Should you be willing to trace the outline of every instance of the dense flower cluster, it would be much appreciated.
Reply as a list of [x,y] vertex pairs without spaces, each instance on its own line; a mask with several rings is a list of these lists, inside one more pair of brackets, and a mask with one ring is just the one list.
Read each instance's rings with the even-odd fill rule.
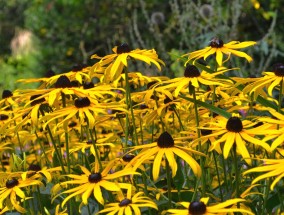
[[[271,72],[263,72],[264,77],[252,78],[229,77],[226,72],[239,68],[226,68],[225,64],[235,56],[244,58],[250,62],[252,58],[244,52],[237,50],[257,43],[233,41],[226,44],[220,39],[214,37],[206,48],[183,55],[180,59],[185,61],[184,76],[171,79],[163,76],[146,76],[142,71],[130,72],[136,62],[145,63],[147,70],[162,70],[165,64],[158,56],[155,50],[137,49],[133,50],[125,43],[112,49],[114,53],[103,57],[92,55],[97,61],[91,66],[81,65],[68,72],[56,75],[50,71],[45,78],[18,80],[26,83],[39,82],[39,88],[24,90],[18,89],[13,92],[4,89],[0,103],[1,166],[0,179],[0,214],[10,211],[17,211],[21,213],[32,213],[39,210],[41,214],[123,214],[130,215],[151,214],[155,211],[159,211],[163,214],[230,214],[234,213],[249,214],[268,214],[274,212],[284,212],[282,189],[284,173],[283,168],[283,127],[284,123],[283,102],[283,88],[284,64],[276,64]],[[205,65],[199,63],[200,57],[207,61]],[[216,58],[207,58],[215,53]],[[228,57],[224,61],[223,54]]]

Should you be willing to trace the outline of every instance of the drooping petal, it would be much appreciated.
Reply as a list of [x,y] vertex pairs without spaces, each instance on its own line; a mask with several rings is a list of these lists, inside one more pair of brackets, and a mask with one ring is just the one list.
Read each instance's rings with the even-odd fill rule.
[[225,143],[224,145],[223,154],[225,159],[227,159],[230,151],[235,141],[235,132],[228,132],[227,138]]
[[162,159],[165,152],[165,149],[160,149],[157,154],[154,160],[153,164],[153,168],[152,172],[153,176],[153,180],[156,181],[158,178],[160,170],[161,164]]
[[242,139],[239,133],[236,133],[236,141],[235,141],[237,148],[239,152],[247,163],[250,165],[251,165],[251,161],[249,152],[248,151],[246,145],[245,147],[245,143]]
[[185,152],[178,148],[174,148],[173,152],[181,158],[188,163],[191,168],[196,176],[199,177],[200,177],[202,172],[201,169],[201,168],[197,162],[189,155]]
[[91,194],[93,190],[95,185],[91,184],[89,186],[83,194],[82,197],[82,201],[86,206],[88,203],[88,199]]
[[170,149],[165,149],[165,152],[166,158],[168,161],[170,168],[171,166],[172,172],[172,176],[173,178],[176,174],[177,169],[177,165],[174,155],[173,151]]

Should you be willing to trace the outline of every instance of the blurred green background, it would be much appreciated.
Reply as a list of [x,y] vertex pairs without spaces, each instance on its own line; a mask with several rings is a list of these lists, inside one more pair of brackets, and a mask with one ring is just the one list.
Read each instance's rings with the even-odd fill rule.
[[100,56],[111,53],[111,48],[124,42],[129,44],[131,48],[155,48],[161,59],[167,62],[162,74],[173,77],[182,74],[182,63],[174,61],[177,56],[205,47],[213,36],[219,36],[225,43],[233,40],[243,41],[248,40],[258,41],[258,46],[245,50],[255,59],[250,65],[243,59],[234,58],[228,66],[238,66],[243,69],[236,75],[243,76],[259,76],[262,71],[269,70],[274,63],[282,61],[284,53],[283,33],[284,13],[283,0],[206,0],[75,0],[0,0],[0,93],[4,89],[13,90],[17,88],[31,87],[15,81],[20,78],[41,77],[49,70],[53,70],[57,74],[70,71],[72,67],[81,64],[92,65],[95,61],[89,59],[94,52]]

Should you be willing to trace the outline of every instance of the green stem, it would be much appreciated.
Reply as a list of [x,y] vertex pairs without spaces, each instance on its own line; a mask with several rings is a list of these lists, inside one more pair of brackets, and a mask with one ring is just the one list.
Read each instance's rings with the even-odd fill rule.
[[172,106],[175,114],[176,114],[177,117],[180,125],[180,130],[185,130],[179,115],[177,111],[175,106]]
[[47,164],[49,164],[47,166],[51,167],[52,166],[48,158],[48,157],[45,152],[44,145],[43,146],[41,141],[40,141],[38,136],[36,131],[35,130],[35,134],[37,138],[37,140],[39,140],[38,142],[43,153]]
[[[163,121],[161,116],[159,116],[162,127],[163,132],[166,131],[166,127],[164,122]],[[154,92],[154,99],[158,110],[159,106],[158,101],[157,102],[157,97],[155,91]]]
[[213,151],[213,157],[216,169],[217,176],[219,187],[221,201],[223,202],[223,195],[222,190],[220,177],[218,167],[217,159],[216,158],[216,154],[215,156],[216,152]]
[[166,167],[167,183],[168,199],[169,208],[173,207],[172,206],[172,200],[171,185],[171,178],[172,180],[171,176],[169,163],[167,159],[166,160]]
[[[239,182],[239,174],[238,163],[238,159],[237,154],[236,147],[234,144],[233,149],[233,154],[235,172],[235,180],[236,194],[235,198],[239,198],[240,197]],[[238,207],[239,209],[239,205],[238,203]]]
[[228,171],[226,171],[226,166],[224,156],[223,158],[223,153],[222,151],[221,158],[222,166],[224,174],[224,180],[225,186],[227,193],[229,190],[229,188],[227,178],[227,174],[224,173]]
[[[51,140],[53,146],[55,150],[55,154],[57,155],[58,159],[59,162],[61,167],[64,174],[66,174],[66,173],[63,162],[62,157],[61,158],[60,153],[56,145],[56,143],[54,139],[50,128],[48,124],[46,127]],[[42,115],[43,117],[44,115],[44,113],[42,109],[40,107],[40,111]],[[59,143],[60,145],[60,142]]]
[[196,180],[194,191],[191,201],[192,203],[192,201],[196,201],[196,198],[199,184],[199,180]]
[[96,145],[96,139],[94,138],[92,129],[89,129],[89,133],[92,141],[93,146],[94,146],[96,158],[99,164],[100,172],[101,172],[103,168],[100,158],[97,146]]
[[69,139],[68,134],[69,133],[65,132],[65,140],[66,148],[67,162],[67,168],[69,174],[70,172],[70,160],[69,145]]
[[130,108],[130,110],[132,121],[135,139],[136,144],[135,142],[134,144],[134,140],[133,142],[134,147],[135,145],[139,145],[138,137],[137,133],[136,128],[135,118],[133,109],[131,95],[129,81],[128,72],[127,68],[124,68],[125,75],[126,87],[126,98],[127,110],[129,110]]
[[[64,147],[66,147],[67,161],[67,168],[69,174],[70,172],[70,161],[69,146],[69,139],[68,134],[65,130],[65,142],[66,146]],[[67,107],[66,106],[66,98],[64,93],[62,92],[61,91],[62,103],[63,108]]]
[[[193,87],[193,94],[194,104],[195,116],[196,126],[198,138],[198,151],[202,151],[201,144],[201,139],[200,141],[201,134],[199,128],[199,118],[197,102],[196,103],[197,99],[196,96],[195,87]],[[201,193],[202,197],[206,196],[205,195],[206,183],[206,177],[205,172],[202,172],[201,177],[201,188],[202,186]],[[200,160],[201,170],[204,171],[204,161],[205,163],[204,157],[200,157]]]
[[37,201],[39,205],[41,213],[42,214],[44,214],[44,210],[42,205],[42,201],[43,202],[41,198],[40,189],[38,185],[36,186],[37,188],[37,200],[39,201]]
[[264,188],[264,200],[262,212],[262,215],[267,214],[266,211],[267,202],[269,194],[270,184],[271,180],[270,179],[266,179],[268,180],[265,180],[265,184],[266,184]]

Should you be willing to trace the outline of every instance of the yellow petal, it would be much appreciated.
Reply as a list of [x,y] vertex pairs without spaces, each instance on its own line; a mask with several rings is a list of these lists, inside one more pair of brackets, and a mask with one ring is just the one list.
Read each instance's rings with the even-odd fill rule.
[[88,204],[88,199],[92,192],[94,188],[94,185],[90,184],[86,191],[83,193],[82,198],[83,203],[86,205]]
[[152,172],[153,176],[153,180],[156,181],[158,178],[160,170],[161,165],[161,161],[165,152],[165,149],[160,149],[157,154],[154,160],[153,164],[153,168]]
[[222,63],[223,59],[223,54],[221,50],[219,49],[217,49],[216,52],[216,60],[219,66],[222,66],[223,61]]
[[235,141],[235,133],[233,132],[228,132],[227,138],[225,144],[224,143],[223,154],[225,159],[227,159],[227,158],[232,147]]

